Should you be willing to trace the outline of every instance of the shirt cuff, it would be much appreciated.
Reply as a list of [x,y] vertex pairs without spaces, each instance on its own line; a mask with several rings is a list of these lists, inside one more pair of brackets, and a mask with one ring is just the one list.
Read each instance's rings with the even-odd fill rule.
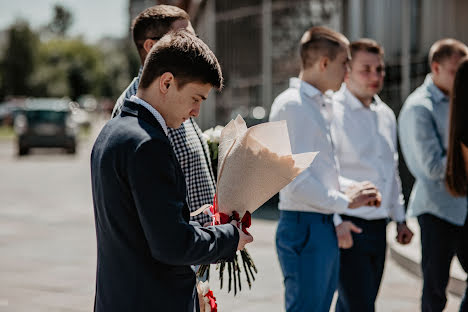
[[340,188],[340,190],[344,192],[348,187],[358,182],[351,179],[341,176],[338,177]]
[[331,190],[329,194],[333,197],[334,197],[335,201],[331,208],[331,210],[335,213],[344,213],[348,207],[350,201],[346,195],[340,192],[335,190]]
[[390,210],[392,213],[392,215],[391,216],[393,221],[397,222],[401,222],[406,221],[406,217],[404,207],[399,205],[397,207],[393,206]]
[[343,221],[340,215],[335,213],[333,216],[333,220],[335,227],[336,227],[342,223]]

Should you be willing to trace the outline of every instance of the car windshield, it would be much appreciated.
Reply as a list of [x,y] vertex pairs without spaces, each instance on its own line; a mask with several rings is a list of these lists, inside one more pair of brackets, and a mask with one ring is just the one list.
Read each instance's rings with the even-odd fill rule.
[[48,111],[42,110],[40,111],[27,111],[27,113],[26,114],[29,122],[44,123],[60,123],[64,122],[67,112],[61,111]]

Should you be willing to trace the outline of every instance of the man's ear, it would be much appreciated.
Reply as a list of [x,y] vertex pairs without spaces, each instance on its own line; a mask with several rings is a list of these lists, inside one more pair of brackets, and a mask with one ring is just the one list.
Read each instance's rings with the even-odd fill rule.
[[440,70],[440,64],[436,62],[432,62],[430,66],[431,68],[431,72],[436,75],[438,75]]
[[156,42],[154,40],[150,39],[146,39],[143,44],[143,47],[147,54],[148,52],[149,54],[149,52]]
[[169,92],[169,88],[175,83],[175,78],[172,73],[168,72],[164,72],[160,77],[159,82],[159,88],[161,92],[161,93],[166,94]]
[[328,57],[324,56],[322,56],[319,61],[318,63],[320,71],[322,72],[326,70],[328,66],[330,61]]
[[344,79],[345,84],[349,78],[350,70],[350,69],[349,67],[345,74]]

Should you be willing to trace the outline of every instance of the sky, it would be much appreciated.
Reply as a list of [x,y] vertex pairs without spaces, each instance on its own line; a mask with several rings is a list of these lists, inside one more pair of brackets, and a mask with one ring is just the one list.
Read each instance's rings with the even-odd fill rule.
[[52,19],[53,13],[53,8],[55,4],[61,4],[70,10],[73,15],[73,23],[69,31],[69,35],[82,35],[87,42],[94,43],[103,36],[120,37],[125,36],[129,28],[128,11],[128,0],[0,0],[0,30],[4,30],[18,18],[20,17],[27,20],[32,28],[36,29],[42,25],[46,24]]

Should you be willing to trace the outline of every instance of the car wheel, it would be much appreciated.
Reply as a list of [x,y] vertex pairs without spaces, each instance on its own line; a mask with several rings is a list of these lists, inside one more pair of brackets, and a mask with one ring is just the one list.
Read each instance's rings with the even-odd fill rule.
[[18,156],[23,156],[28,154],[29,152],[29,148],[20,146],[18,148]]
[[76,145],[73,145],[67,148],[67,153],[70,154],[75,154],[76,152]]

